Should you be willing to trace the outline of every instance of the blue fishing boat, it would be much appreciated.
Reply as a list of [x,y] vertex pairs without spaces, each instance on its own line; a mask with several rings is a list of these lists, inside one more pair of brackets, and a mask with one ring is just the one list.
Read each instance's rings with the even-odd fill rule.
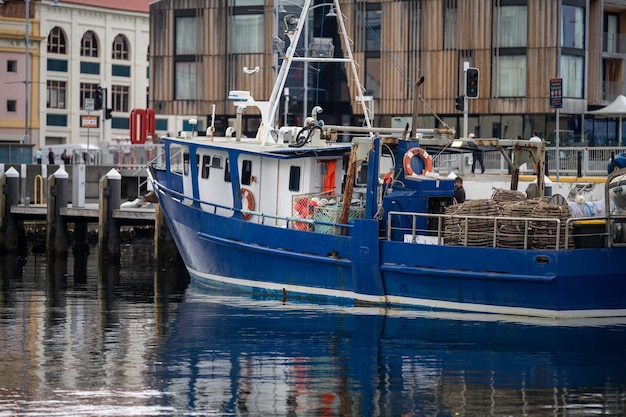
[[[269,101],[258,101],[247,91],[232,91],[229,97],[237,109],[237,125],[224,136],[163,137],[164,155],[160,162],[152,164],[150,178],[166,221],[194,284],[292,298],[309,297],[333,303],[453,310],[557,318],[626,316],[626,273],[622,264],[626,256],[626,219],[621,208],[610,204],[609,183],[621,170],[608,177],[605,210],[588,218],[574,217],[563,198],[519,198],[519,193],[502,193],[503,198],[454,204],[454,180],[433,172],[433,158],[444,152],[470,152],[475,146],[502,151],[515,170],[522,164],[533,161],[541,173],[546,149],[542,143],[504,139],[459,140],[454,130],[445,126],[435,129],[396,129],[372,127],[338,1],[334,1],[345,58],[315,58],[321,62],[335,62],[348,66],[359,91],[357,99],[364,113],[364,126],[329,125],[322,122],[322,109],[316,105],[302,126],[278,126],[276,119],[281,95],[292,62],[312,60],[296,56],[295,52],[311,2],[305,1],[301,16],[290,19],[289,42]],[[256,107],[262,119],[256,138],[243,137],[240,126],[242,112]],[[543,175],[537,175],[537,195],[544,196]]]

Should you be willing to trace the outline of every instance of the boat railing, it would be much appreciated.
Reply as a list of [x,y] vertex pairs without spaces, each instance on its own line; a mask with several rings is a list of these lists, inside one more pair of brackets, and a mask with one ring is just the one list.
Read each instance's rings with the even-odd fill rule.
[[[193,197],[169,188],[159,183],[153,183],[157,192],[161,192],[168,195],[172,198],[176,199],[198,211],[208,212],[217,215],[219,211],[224,218],[226,213],[239,213],[251,219],[251,221],[259,224],[301,230],[297,225],[306,224],[311,226],[309,230],[313,230],[314,226],[322,226],[325,230],[345,232],[346,235],[351,235],[352,224],[340,224],[333,222],[322,221],[305,218],[274,215],[257,211],[245,209],[240,209],[209,202]],[[342,234],[340,233],[326,232],[326,234]]]
[[552,250],[597,247],[605,247],[613,243],[607,228],[607,218],[573,218],[563,221],[557,218],[542,217],[538,218],[521,217],[438,214],[390,211],[387,216],[387,225],[386,236],[387,240],[401,240],[407,243],[420,243],[441,245],[470,246],[522,249],[545,249]]

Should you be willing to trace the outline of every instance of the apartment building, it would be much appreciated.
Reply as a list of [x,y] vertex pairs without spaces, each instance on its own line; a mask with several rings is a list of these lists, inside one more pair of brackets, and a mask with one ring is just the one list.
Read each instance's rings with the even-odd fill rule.
[[[0,143],[21,143],[39,147],[56,144],[99,143],[116,137],[129,135],[129,115],[133,108],[146,108],[148,91],[149,0],[109,0],[105,2],[94,0],[0,0],[0,74],[4,84],[0,92]],[[98,102],[99,94],[103,97],[105,110],[91,110],[90,105]]]
[[[468,132],[481,137],[530,137],[535,130],[551,144],[555,142],[557,108],[551,107],[551,89],[560,78],[559,138],[563,145],[619,145],[617,118],[602,118],[586,113],[606,105],[624,91],[625,67],[626,0],[414,0],[340,1],[341,11],[344,15],[356,58],[361,64],[359,75],[370,97],[377,125],[404,126],[417,108],[420,126],[433,127],[444,123],[456,128],[462,135],[463,113],[457,109],[457,97],[465,95],[465,67],[478,69],[478,98],[467,100]],[[227,100],[229,90],[249,90],[257,99],[268,99],[273,83],[274,70],[280,61],[281,48],[285,48],[284,20],[287,15],[299,15],[304,0],[159,0],[150,5],[151,30],[151,92],[149,105],[159,112],[178,114],[197,114],[201,123],[207,123],[215,105],[217,131],[231,124],[236,109]],[[357,103],[350,102],[348,92],[355,86],[343,67],[334,64],[324,64],[314,67],[300,65],[301,71],[288,81],[280,120],[300,120],[315,104],[324,108],[324,119],[330,123],[340,123],[357,116]],[[320,46],[330,46],[335,57],[343,53],[330,1],[317,0],[307,19],[307,41],[298,47],[300,55],[328,53],[320,50]],[[244,118],[246,131],[253,132],[258,124],[258,117],[248,113]],[[423,75],[426,81],[416,89],[416,82]],[[414,104],[417,95],[425,100]]]

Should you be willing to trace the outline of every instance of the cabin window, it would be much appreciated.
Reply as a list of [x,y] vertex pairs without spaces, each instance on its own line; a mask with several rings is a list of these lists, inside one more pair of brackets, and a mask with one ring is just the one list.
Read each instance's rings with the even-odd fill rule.
[[183,155],[183,172],[185,176],[188,176],[189,174],[190,160],[190,156],[188,152],[184,152]]
[[224,181],[227,182],[231,182],[230,167],[229,160],[227,157],[225,164],[225,168]]
[[196,167],[199,173],[200,169],[200,155],[196,153]]
[[291,166],[290,168],[289,181],[289,191],[293,191],[296,192],[300,191],[300,185],[301,167],[297,166]]
[[172,145],[169,150],[170,164],[170,168],[171,172],[176,174],[181,175],[183,168],[182,159],[183,147],[176,145]]
[[205,179],[209,178],[210,166],[210,161],[211,159],[209,155],[203,155],[202,162],[202,170],[201,177]]
[[252,171],[252,161],[248,160],[243,160],[242,165],[242,178],[241,183],[244,185],[250,185],[251,183]]
[[217,156],[214,156],[212,159],[211,167],[221,169],[222,167],[222,158]]

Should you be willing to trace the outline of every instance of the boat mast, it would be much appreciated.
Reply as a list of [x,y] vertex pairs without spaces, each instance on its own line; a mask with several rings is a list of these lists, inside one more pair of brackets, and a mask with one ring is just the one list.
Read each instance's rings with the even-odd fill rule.
[[[364,99],[364,94],[365,90],[359,79],[357,69],[352,52],[350,39],[348,38],[342,12],[340,7],[339,0],[333,0],[345,52],[347,58],[295,57],[296,47],[301,36],[304,25],[310,11],[312,0],[305,0],[300,16],[297,21],[295,30],[287,30],[286,34],[290,41],[290,44],[283,59],[276,81],[269,100],[269,111],[267,117],[263,124],[263,138],[272,129],[275,123],[280,102],[280,95],[284,88],[292,62],[313,62],[328,63],[332,62],[339,63],[343,62],[350,64],[352,74],[357,90],[356,100],[360,103],[364,117],[366,126],[371,129],[371,124],[368,110]],[[369,136],[374,136],[371,132]]]

